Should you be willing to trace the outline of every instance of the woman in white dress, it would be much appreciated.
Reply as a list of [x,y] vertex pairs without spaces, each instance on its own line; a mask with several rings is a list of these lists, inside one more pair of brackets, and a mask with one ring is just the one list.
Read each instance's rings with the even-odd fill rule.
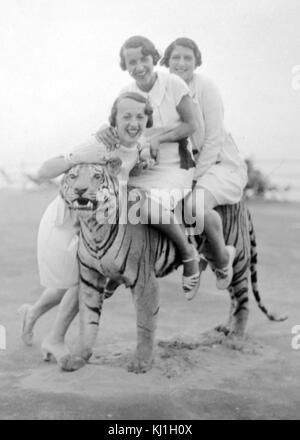
[[[50,204],[43,215],[39,227],[37,245],[37,251],[40,282],[45,289],[40,298],[32,305],[24,304],[20,310],[23,314],[23,322],[22,339],[27,345],[31,345],[33,341],[33,327],[40,316],[59,303],[68,289],[70,297],[76,298],[78,289],[79,277],[79,270],[77,258],[79,226],[76,211],[69,209],[59,194]],[[92,137],[87,141],[74,148],[65,155],[57,156],[46,161],[39,170],[37,178],[41,180],[54,178],[69,170],[73,166],[78,163],[103,163],[109,158],[119,157],[122,161],[119,177],[123,182],[128,181],[130,170],[144,157],[138,142],[141,135],[147,126],[151,127],[153,123],[152,113],[153,109],[144,97],[135,93],[126,93],[118,97],[112,108],[111,117],[120,137],[121,147],[116,151],[109,151]]]
[[[196,107],[197,115],[197,129],[192,138],[193,150],[196,154],[195,189],[202,189],[204,193],[204,231],[210,244],[213,255],[218,288],[225,289],[229,286],[232,278],[232,263],[236,252],[233,247],[225,246],[221,219],[219,215],[213,208],[219,205],[234,204],[240,201],[247,182],[247,170],[246,165],[239,153],[233,138],[224,126],[224,112],[222,100],[218,90],[211,80],[195,71],[202,63],[200,50],[193,40],[186,38],[178,38],[169,45],[165,51],[161,64],[169,68],[170,72],[177,75],[185,81],[189,88]],[[191,194],[186,203],[191,204],[193,199]]]
[[[128,72],[133,81],[121,90],[140,93],[149,100],[153,108],[153,128],[145,131],[145,139],[149,145],[152,156],[157,160],[156,166],[129,180],[129,183],[147,192],[152,204],[157,202],[166,207],[169,206],[171,193],[171,209],[175,209],[177,205],[191,189],[193,179],[195,162],[192,153],[192,146],[187,140],[196,130],[195,109],[187,84],[176,75],[155,71],[155,67],[160,59],[160,55],[152,42],[143,36],[134,36],[125,41],[120,50],[120,65],[123,70]],[[194,250],[189,244],[186,236],[182,227],[176,228],[172,225],[149,221],[165,233],[177,246],[182,256],[183,266],[183,286],[187,299],[192,299],[197,291],[199,284],[199,272],[197,258]],[[119,143],[119,139],[112,127],[101,128],[96,136],[99,141],[104,143],[108,148],[114,148]],[[163,197],[158,200],[155,196],[156,190],[161,193],[165,192],[167,201]],[[143,216],[151,218],[152,213],[143,212]]]
[[[24,314],[22,338],[26,344],[31,345],[33,338],[33,328],[38,318],[51,308],[59,303],[68,289],[68,296],[71,301],[76,301],[79,277],[77,255],[79,226],[74,212],[67,208],[60,196],[57,196],[55,200],[49,205],[41,220],[38,235],[38,261],[41,284],[46,288],[39,300],[34,305],[24,305],[21,310]],[[130,171],[142,158],[147,159],[147,148],[142,149],[138,140],[145,130],[153,124],[153,110],[147,98],[138,93],[129,91],[122,93],[113,105],[110,121],[117,131],[119,140],[121,145],[117,150],[109,151],[94,138],[74,149],[67,156],[60,156],[50,159],[40,169],[39,178],[45,179],[54,178],[71,168],[75,163],[101,163],[109,157],[120,157],[122,161],[120,180],[128,181]],[[161,223],[166,217],[161,217],[159,209],[152,209],[154,203],[165,205],[165,211],[172,209],[172,204],[176,205],[178,198],[183,197],[175,193],[173,200],[151,200],[151,214],[141,212],[142,221],[146,219],[156,227],[163,230],[167,227],[169,234],[182,253],[182,257],[188,259],[187,263],[197,263],[193,250],[180,226],[174,222],[167,225]],[[191,188],[194,171],[194,162],[191,161],[190,166],[180,169],[177,173],[183,183],[180,188]],[[146,179],[140,187],[148,194],[152,187],[151,171],[145,173]],[[195,274],[186,277],[188,294],[194,289],[200,277],[198,272],[198,278],[195,283]],[[50,336],[46,344],[57,344],[57,339]],[[170,188],[174,190],[175,180],[169,177],[166,182],[170,182]],[[178,145],[170,142],[167,146],[178,151]],[[170,213],[169,219],[174,214]]]

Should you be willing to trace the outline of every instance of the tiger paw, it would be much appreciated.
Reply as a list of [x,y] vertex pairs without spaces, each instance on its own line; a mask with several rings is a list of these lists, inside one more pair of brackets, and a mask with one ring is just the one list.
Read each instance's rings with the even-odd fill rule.
[[86,360],[81,357],[69,354],[60,358],[58,362],[58,365],[61,370],[70,372],[75,371],[81,368],[87,364]]
[[230,333],[230,327],[229,329],[228,325],[224,324],[221,324],[217,326],[216,325],[215,329],[217,332],[222,333],[226,336]]
[[132,372],[136,374],[143,374],[147,372],[152,368],[153,361],[151,358],[149,361],[145,361],[134,357],[134,359],[128,364],[127,368],[128,372]]
[[88,362],[93,353],[91,349],[87,348],[81,348],[79,344],[78,344],[75,348],[73,352],[73,357],[81,358],[86,362]]

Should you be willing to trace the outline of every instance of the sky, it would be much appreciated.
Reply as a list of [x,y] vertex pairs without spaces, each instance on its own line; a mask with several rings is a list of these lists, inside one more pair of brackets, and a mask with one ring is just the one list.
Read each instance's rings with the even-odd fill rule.
[[244,155],[260,158],[300,158],[300,0],[66,0],[0,0],[0,165],[36,163],[63,152],[84,141],[107,121],[111,105],[121,88],[130,81],[130,76],[119,68],[119,50],[124,41],[132,35],[140,34],[149,37],[161,52],[175,37],[186,36],[194,39],[202,50],[203,64],[198,71],[212,78],[220,90],[224,100],[226,125]]

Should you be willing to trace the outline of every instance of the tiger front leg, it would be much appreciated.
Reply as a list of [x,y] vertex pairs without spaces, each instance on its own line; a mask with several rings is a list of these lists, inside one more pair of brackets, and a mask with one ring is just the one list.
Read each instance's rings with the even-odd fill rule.
[[159,287],[158,282],[154,274],[150,274],[146,282],[140,282],[132,291],[137,317],[137,348],[133,359],[128,366],[128,371],[136,373],[145,373],[151,369],[153,361],[153,352],[155,333],[157,322],[157,317],[159,309]]
[[66,371],[74,371],[84,366],[88,361],[92,354],[92,350],[98,333],[98,329],[104,297],[104,288],[105,278],[99,275],[96,280],[93,276],[93,285],[90,281],[87,282],[85,277],[81,277],[79,289],[79,313],[80,327],[78,343],[75,350],[72,354],[65,358],[64,363],[61,368]]

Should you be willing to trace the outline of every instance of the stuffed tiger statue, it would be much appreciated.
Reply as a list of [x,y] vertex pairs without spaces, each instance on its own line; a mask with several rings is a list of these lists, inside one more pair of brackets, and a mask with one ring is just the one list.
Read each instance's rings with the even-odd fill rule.
[[[59,364],[62,369],[72,371],[84,365],[91,355],[98,329],[103,301],[106,295],[105,291],[108,278],[117,285],[124,284],[131,289],[136,310],[137,332],[137,348],[129,370],[136,372],[145,372],[151,368],[153,352],[154,336],[159,308],[159,287],[157,278],[165,276],[181,264],[178,252],[170,240],[154,228],[141,224],[134,225],[122,220],[122,215],[129,210],[123,206],[127,193],[122,195],[117,176],[121,164],[120,159],[112,159],[105,166],[94,164],[83,164],[74,166],[63,178],[60,193],[68,207],[77,211],[80,224],[80,234],[78,256],[80,271],[79,305],[80,321],[80,331],[78,349]],[[235,205],[218,207],[223,223],[225,242],[236,247],[233,279],[230,287],[231,307],[228,325],[217,327],[221,332],[243,336],[249,313],[248,303],[249,275],[251,271],[252,288],[258,305],[271,321],[284,319],[269,313],[262,303],[257,288],[256,264],[257,260],[255,237],[250,214],[243,201]],[[192,239],[197,249],[209,258],[209,250],[201,236],[196,236]]]

